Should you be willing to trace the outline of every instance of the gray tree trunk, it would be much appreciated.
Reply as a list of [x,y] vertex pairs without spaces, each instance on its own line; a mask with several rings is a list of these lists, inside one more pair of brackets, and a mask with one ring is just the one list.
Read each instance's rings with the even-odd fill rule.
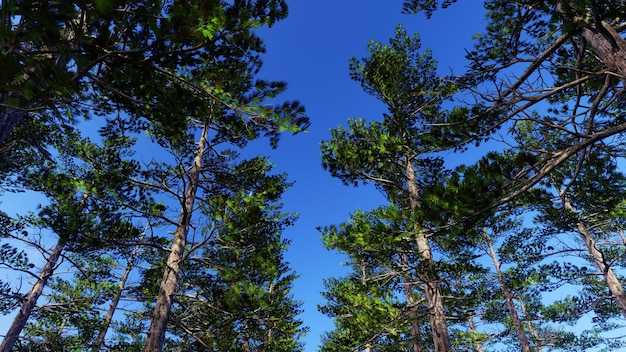
[[94,343],[93,347],[93,351],[96,352],[101,350],[105,340],[106,335],[112,321],[113,317],[123,293],[129,276],[134,266],[135,260],[139,252],[140,247],[138,244],[134,249],[129,260],[125,271],[121,279],[116,292],[108,309],[105,318],[104,324],[99,333]]
[[531,352],[530,343],[525,333],[521,319],[520,319],[515,306],[513,294],[509,290],[507,286],[501,270],[501,265],[497,257],[497,255],[493,247],[492,242],[488,235],[485,233],[486,240],[488,245],[489,255],[492,259],[501,288],[504,295],[510,318],[511,318],[523,352]]
[[28,319],[36,305],[38,299],[41,295],[47,283],[49,278],[53,273],[57,263],[65,246],[65,242],[59,241],[55,246],[49,256],[37,280],[26,297],[20,309],[14,319],[6,334],[4,339],[0,345],[0,352],[10,352],[17,341]]
[[[435,271],[434,262],[429,242],[420,224],[414,224],[415,240],[419,252],[418,254],[424,266],[423,278],[425,287],[426,299],[429,311],[429,319],[432,329],[435,352],[447,352],[452,351],[452,347],[447,325],[442,294],[438,278]],[[414,210],[421,206],[419,191],[416,180],[411,156],[406,156],[406,176],[411,209]]]
[[154,311],[147,337],[144,352],[160,352],[162,349],[171,308],[173,296],[176,292],[178,282],[178,278],[185,252],[186,242],[198,186],[200,179],[200,175],[203,157],[207,146],[208,125],[205,125],[199,141],[189,179],[187,188],[185,192],[181,211],[177,227],[174,236],[170,252],[168,256]]
[[[626,317],[626,294],[621,283],[610,266],[605,259],[603,254],[596,245],[596,243],[587,227],[583,221],[579,220],[577,223],[577,230],[581,238],[585,244],[590,258],[602,274],[607,285],[611,293],[623,316]],[[564,209],[576,214],[576,210],[571,203],[564,190],[559,185],[555,185],[562,200]]]

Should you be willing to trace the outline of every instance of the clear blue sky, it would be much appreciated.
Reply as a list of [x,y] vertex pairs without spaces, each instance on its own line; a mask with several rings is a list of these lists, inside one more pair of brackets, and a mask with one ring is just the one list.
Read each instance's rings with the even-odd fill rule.
[[[261,73],[262,78],[288,81],[288,90],[283,98],[300,100],[306,107],[312,123],[310,132],[292,137],[285,134],[277,150],[268,152],[277,170],[286,172],[295,184],[285,197],[285,210],[299,212],[300,219],[295,226],[287,230],[285,234],[293,242],[286,258],[300,275],[293,291],[295,298],[304,301],[302,318],[311,331],[306,338],[306,351],[316,351],[322,333],[332,329],[332,321],[317,311],[317,305],[322,303],[323,278],[342,275],[346,271],[340,264],[345,258],[325,250],[316,227],[344,222],[355,209],[371,209],[381,204],[384,200],[373,187],[357,188],[344,186],[321,168],[319,142],[330,138],[329,130],[343,124],[351,117],[362,117],[366,119],[378,119],[386,109],[380,102],[362,92],[359,84],[350,80],[348,73],[348,59],[354,56],[360,58],[367,55],[367,42],[373,39],[385,43],[394,33],[396,24],[402,23],[409,33],[420,32],[423,49],[431,49],[442,73],[449,74],[451,66],[455,73],[463,73],[465,49],[471,48],[471,37],[484,27],[482,2],[463,1],[435,14],[429,21],[422,15],[401,15],[402,0],[377,1],[371,0],[327,0],[305,1],[290,1],[290,16],[269,29],[261,32],[267,46],[267,53],[264,57],[264,68]],[[254,156],[258,151],[248,149],[242,156]],[[266,149],[258,150],[266,154]]]
[[[267,46],[261,78],[288,81],[289,89],[282,99],[299,100],[305,105],[312,124],[308,133],[293,136],[284,135],[277,150],[270,150],[265,143],[256,143],[242,152],[242,157],[251,157],[260,154],[268,154],[279,172],[286,172],[295,184],[284,196],[284,210],[301,214],[299,221],[283,234],[293,242],[286,257],[292,268],[300,275],[293,290],[294,298],[303,301],[304,312],[300,317],[311,332],[305,337],[306,351],[316,351],[322,334],[332,329],[332,321],[317,311],[317,305],[322,303],[323,279],[344,274],[345,270],[340,263],[345,259],[338,254],[324,250],[317,227],[345,222],[351,213],[358,209],[372,209],[385,201],[373,187],[352,188],[344,185],[321,168],[319,142],[330,138],[329,130],[343,124],[351,117],[378,119],[386,109],[380,102],[362,92],[359,84],[350,80],[348,73],[348,59],[354,56],[360,58],[367,55],[367,41],[374,39],[383,43],[393,36],[396,24],[402,23],[410,34],[417,31],[421,34],[423,49],[432,49],[434,57],[440,62],[440,71],[444,74],[450,73],[450,67],[457,73],[464,71],[464,50],[471,47],[471,36],[480,31],[483,25],[483,13],[482,2],[462,1],[443,11],[436,13],[430,21],[422,15],[401,15],[402,0],[294,0],[290,2],[290,14],[287,19],[260,33]],[[19,204],[22,196],[6,193],[0,200],[2,209],[11,213],[11,204]],[[0,323],[0,334],[5,334],[12,315]],[[31,206],[41,199],[27,198]]]

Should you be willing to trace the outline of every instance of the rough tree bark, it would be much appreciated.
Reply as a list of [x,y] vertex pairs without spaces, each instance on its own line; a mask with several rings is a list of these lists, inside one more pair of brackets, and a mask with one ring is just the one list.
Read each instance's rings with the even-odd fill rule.
[[[435,352],[447,352],[452,351],[452,347],[447,325],[442,294],[433,259],[430,245],[425,233],[420,224],[416,223],[414,226],[414,234],[419,256],[424,266],[423,274],[421,279],[424,281],[426,297],[429,311],[429,320],[432,328]],[[411,209],[414,210],[421,206],[421,201],[415,175],[415,170],[412,163],[412,157],[407,155],[405,160],[406,166],[406,179],[408,184],[409,202]]]
[[601,25],[605,30],[600,30],[596,28],[584,28],[581,33],[581,35],[597,52],[600,57],[611,73],[617,75],[622,81],[626,81],[626,42],[613,27],[605,22],[601,22]]
[[162,349],[171,308],[173,296],[176,292],[178,282],[178,278],[181,268],[185,250],[189,228],[199,182],[203,158],[207,146],[208,124],[205,124],[196,151],[194,159],[194,163],[191,169],[187,187],[183,198],[182,207],[170,252],[168,256],[153,315],[147,337],[144,352],[160,352]]
[[[404,275],[403,276],[403,286],[407,304],[410,310],[411,315],[413,318],[417,317],[417,304],[413,297],[413,289],[410,278]],[[413,352],[423,352],[423,348],[421,342],[420,329],[417,321],[411,321],[411,334],[413,338]],[[407,261],[404,255],[402,253],[401,257],[403,266],[408,266]]]
[[[624,81],[626,80],[626,40],[622,38],[613,26],[601,20],[599,14],[592,14],[598,9],[592,9],[596,6],[595,1],[590,1],[590,7],[589,12],[585,17],[590,20],[586,21],[595,25],[588,25],[581,29],[580,34],[596,51],[603,62],[611,73],[616,75]],[[566,17],[566,13],[563,9],[563,3],[559,2],[557,6],[558,11]],[[582,16],[575,18],[567,18],[567,20],[577,23],[583,20]]]
[[[626,317],[626,294],[624,291],[622,283],[619,280],[605,258],[603,253],[599,250],[588,228],[582,220],[578,220],[576,224],[577,230],[587,249],[590,258],[602,274],[607,285],[611,293],[623,316]],[[577,214],[576,210],[569,199],[565,191],[559,185],[554,184],[562,200],[564,209],[572,213]]]
[[33,310],[36,306],[38,298],[40,297],[49,279],[53,274],[57,263],[65,246],[64,242],[60,240],[55,246],[51,252],[37,280],[26,297],[24,301],[7,332],[4,339],[0,345],[0,352],[10,352],[17,341],[21,332],[26,324]]

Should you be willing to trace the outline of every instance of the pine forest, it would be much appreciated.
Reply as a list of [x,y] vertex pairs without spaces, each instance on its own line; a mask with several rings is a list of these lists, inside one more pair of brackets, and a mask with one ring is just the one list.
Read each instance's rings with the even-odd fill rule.
[[[316,133],[315,99],[290,93],[288,80],[263,69],[272,57],[265,40],[288,18],[296,0],[2,0],[0,7],[0,309],[0,352],[19,351],[260,351],[388,352],[515,351],[626,351],[626,2],[619,0],[412,0],[357,2],[362,7],[392,8],[404,22],[388,28],[390,37],[357,43],[361,49],[344,62],[344,75],[357,89],[340,97],[349,108],[361,98],[377,102],[384,112],[361,117],[335,116],[330,129]],[[285,201],[300,180],[274,159],[281,152],[295,164],[305,159],[354,198],[372,191],[378,197],[374,208],[355,201],[343,219],[315,217],[316,226],[294,236],[285,235],[307,212],[290,205],[308,203],[320,210],[338,201],[329,191],[323,203],[301,197],[298,202]],[[437,52],[423,44],[438,34],[412,31],[414,21],[425,25],[468,3],[483,30],[468,34],[469,43],[457,59],[463,69],[447,70],[438,64]],[[318,292],[297,295],[301,268],[291,263],[293,255],[320,269],[324,259],[292,250],[302,236],[313,236],[321,247],[343,259],[340,268],[321,273]],[[314,159],[289,148],[314,136]],[[293,60],[290,65],[304,72],[315,58]],[[329,323],[307,320],[310,306]],[[449,21],[450,32],[467,32],[462,22]],[[323,36],[324,18],[307,31]],[[330,43],[314,48],[321,57],[336,46]],[[308,192],[324,192],[324,180]]]

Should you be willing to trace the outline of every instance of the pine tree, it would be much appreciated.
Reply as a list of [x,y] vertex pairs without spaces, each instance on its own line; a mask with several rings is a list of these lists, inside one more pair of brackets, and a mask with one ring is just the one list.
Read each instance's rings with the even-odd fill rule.
[[[49,131],[54,136],[51,140],[56,142],[58,156],[54,163],[47,160],[31,165],[29,170],[20,176],[30,189],[39,191],[46,195],[51,203],[41,207],[37,213],[23,219],[29,227],[53,233],[57,239],[51,249],[43,248],[46,258],[45,264],[38,275],[0,346],[1,350],[9,351],[13,348],[56,268],[60,259],[67,252],[75,253],[92,251],[102,247],[110,239],[135,236],[132,225],[124,220],[123,216],[126,206],[139,200],[127,180],[136,170],[136,163],[123,159],[124,150],[132,141],[118,134],[112,134],[105,138],[103,145],[99,146],[82,137],[71,129]],[[38,241],[29,242],[40,246]]]
[[[461,128],[453,122],[467,116],[468,111],[460,107],[446,112],[441,104],[455,92],[455,87],[436,75],[436,65],[429,52],[419,54],[420,44],[418,36],[409,36],[402,27],[398,27],[388,46],[373,41],[369,43],[370,57],[351,61],[351,77],[360,83],[366,92],[376,97],[386,104],[389,110],[381,122],[366,123],[363,119],[352,119],[348,121],[348,128],[340,127],[332,131],[331,140],[322,143],[323,166],[346,184],[374,183],[390,202],[385,219],[400,219],[401,229],[406,234],[402,237],[411,244],[403,250],[411,251],[418,256],[414,260],[408,259],[409,266],[415,265],[416,275],[410,278],[405,294],[411,298],[415,283],[423,294],[428,311],[429,320],[435,351],[447,351],[453,348],[448,328],[439,260],[435,260],[433,246],[438,249],[441,245],[433,234],[450,220],[450,216],[460,219],[467,214],[465,206],[444,200],[446,179],[450,172],[443,166],[443,159],[435,153],[454,148],[458,140],[480,128],[480,124],[472,127]],[[413,350],[419,350],[421,337],[418,326],[412,326]],[[365,245],[379,251],[381,243],[372,244],[366,241]],[[470,182],[481,183],[469,176]],[[482,194],[479,189],[475,194]]]

